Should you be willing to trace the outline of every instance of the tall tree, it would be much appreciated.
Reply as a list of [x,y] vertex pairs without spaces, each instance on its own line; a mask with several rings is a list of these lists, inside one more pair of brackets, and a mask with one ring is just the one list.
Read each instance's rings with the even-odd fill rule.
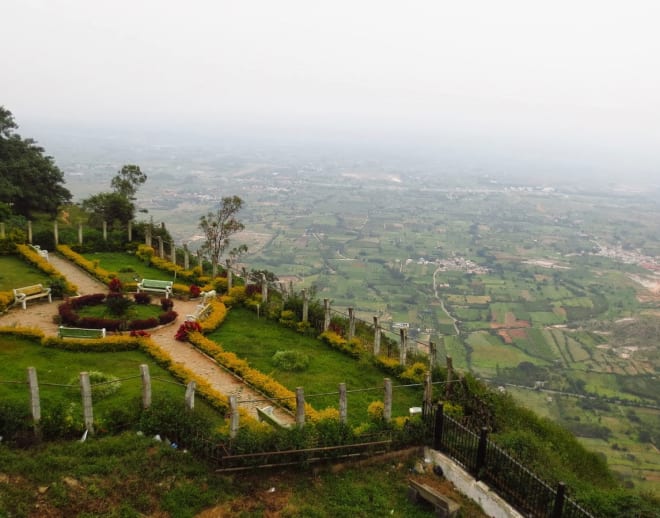
[[[243,201],[239,196],[223,197],[220,206],[215,213],[211,212],[200,218],[199,227],[205,235],[206,240],[201,249],[209,255],[212,265],[212,274],[214,278],[217,274],[218,266],[220,258],[230,244],[230,237],[244,229],[244,225],[240,221],[236,219],[236,215],[242,207]],[[235,248],[230,251],[230,255],[235,255],[247,251],[247,246],[242,245],[239,247]]]
[[111,179],[112,192],[101,192],[84,199],[81,205],[88,215],[91,224],[100,225],[104,220],[112,225],[117,224],[123,227],[135,218],[135,206],[134,202],[138,187],[146,182],[147,176],[141,171],[139,166],[130,164],[125,166]]
[[138,187],[146,182],[147,176],[141,171],[139,166],[131,164],[123,165],[122,169],[112,178],[111,185],[115,192],[131,200],[134,200]]
[[63,186],[64,180],[62,171],[55,165],[53,158],[44,154],[44,149],[37,145],[33,139],[24,139],[13,131],[18,128],[10,111],[0,105],[0,202],[10,206],[14,213],[28,217],[35,212],[45,212],[54,216],[61,205],[71,200],[71,193]]

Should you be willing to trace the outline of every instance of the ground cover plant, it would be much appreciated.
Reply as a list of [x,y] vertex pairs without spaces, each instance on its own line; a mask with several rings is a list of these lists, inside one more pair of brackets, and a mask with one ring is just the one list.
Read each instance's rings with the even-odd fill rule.
[[[286,516],[291,518],[353,516],[405,516],[413,518],[429,516],[429,508],[408,502],[407,481],[415,460],[405,457],[376,460],[368,465],[344,465],[341,470],[315,467],[293,471],[269,470],[231,474],[216,474],[205,461],[150,437],[129,432],[113,437],[89,439],[83,443],[77,441],[49,443],[28,450],[10,449],[0,443],[0,473],[7,474],[7,483],[0,483],[0,514],[19,518],[31,516],[37,508],[41,516],[170,516],[180,518],[191,518],[206,510],[208,516]],[[463,504],[463,518],[481,518],[485,516],[477,506],[454,491],[433,474],[415,476]]]
[[[367,420],[367,408],[371,402],[383,399],[383,391],[377,388],[383,386],[383,378],[390,377],[377,369],[367,360],[352,360],[344,354],[330,348],[315,338],[301,335],[274,322],[259,318],[251,311],[236,307],[229,312],[224,324],[206,337],[221,344],[223,348],[247,360],[252,367],[270,376],[292,391],[299,387],[303,387],[307,396],[337,391],[338,383],[346,383],[348,390],[357,389],[376,388],[372,391],[355,393],[348,396],[349,422],[357,425]],[[394,389],[393,416],[407,415],[410,407],[421,405],[422,388],[406,388]],[[297,352],[309,357],[309,365],[303,370],[291,370],[279,367],[277,359],[282,351]],[[337,408],[339,396],[335,395],[305,398],[317,410],[330,406]]]

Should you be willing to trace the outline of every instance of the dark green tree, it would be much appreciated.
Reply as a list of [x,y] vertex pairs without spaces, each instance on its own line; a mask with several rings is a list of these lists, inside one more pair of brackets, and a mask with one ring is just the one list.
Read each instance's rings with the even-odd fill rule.
[[33,139],[24,139],[13,131],[18,128],[10,111],[0,105],[0,203],[10,207],[13,213],[27,217],[36,212],[44,212],[52,216],[56,216],[59,206],[71,200],[71,193],[63,186],[64,182],[63,173],[55,164],[53,158],[44,154],[44,149],[37,145]]
[[135,196],[140,185],[146,183],[147,177],[137,165],[125,165],[111,180],[112,192],[101,192],[83,200],[82,207],[88,214],[91,225],[99,225],[104,221],[113,226],[125,227],[135,216]]

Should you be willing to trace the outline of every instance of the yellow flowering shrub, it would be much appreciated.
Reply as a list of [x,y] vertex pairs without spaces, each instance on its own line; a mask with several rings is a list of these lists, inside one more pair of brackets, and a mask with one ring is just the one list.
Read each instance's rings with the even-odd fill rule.
[[41,329],[28,327],[20,327],[2,326],[0,329],[0,334],[9,334],[29,339],[40,340],[44,337],[44,333]]
[[225,305],[217,299],[210,302],[211,306],[211,310],[208,316],[200,322],[203,333],[208,333],[218,328],[224,321],[227,315],[227,309]]

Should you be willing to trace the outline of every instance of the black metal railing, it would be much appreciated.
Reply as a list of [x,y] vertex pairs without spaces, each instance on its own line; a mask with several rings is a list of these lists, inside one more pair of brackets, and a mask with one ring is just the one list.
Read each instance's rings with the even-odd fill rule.
[[552,487],[488,439],[488,431],[484,427],[478,434],[443,413],[443,405],[438,405],[435,410],[434,421],[433,448],[446,454],[477,479],[485,483],[511,505],[520,511],[526,516],[536,518],[593,518],[593,515],[566,496],[566,486],[560,482],[556,488]]

